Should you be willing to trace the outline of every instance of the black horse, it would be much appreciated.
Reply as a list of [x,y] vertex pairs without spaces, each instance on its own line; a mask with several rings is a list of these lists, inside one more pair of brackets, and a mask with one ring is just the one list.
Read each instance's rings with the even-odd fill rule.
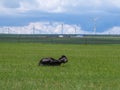
[[59,66],[63,63],[69,62],[68,61],[68,60],[66,56],[64,55],[63,55],[57,60],[55,59],[50,57],[46,58],[42,58],[39,63],[39,65],[50,66]]

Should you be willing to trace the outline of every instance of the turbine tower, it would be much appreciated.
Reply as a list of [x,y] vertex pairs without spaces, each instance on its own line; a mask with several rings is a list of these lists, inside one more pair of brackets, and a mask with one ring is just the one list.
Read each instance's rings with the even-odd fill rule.
[[8,26],[7,31],[8,29],[8,34],[10,34],[10,30]]
[[35,34],[35,26],[33,24],[33,34]]
[[64,24],[62,22],[61,27],[61,32],[59,36],[60,38],[64,37],[63,34],[64,32],[63,31],[64,27],[63,26]]
[[77,34],[76,31],[77,33],[76,26],[76,25],[74,25],[75,34]]
[[72,25],[73,30],[74,30],[73,34],[76,34],[76,25]]
[[96,29],[97,25],[97,20],[98,18],[97,17],[93,19],[94,26],[93,31],[93,33],[96,34],[97,27]]
[[61,34],[63,35],[64,34],[63,30],[64,28],[64,24],[62,22],[61,27]]

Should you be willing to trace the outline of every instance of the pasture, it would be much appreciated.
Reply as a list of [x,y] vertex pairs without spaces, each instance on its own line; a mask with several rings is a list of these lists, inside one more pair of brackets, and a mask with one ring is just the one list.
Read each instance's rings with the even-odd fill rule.
[[[51,44],[31,43],[0,43],[0,90],[120,90],[120,45],[114,44],[115,45],[110,44],[98,45],[94,45],[66,44]],[[55,58],[59,58],[62,55],[66,55],[68,58],[69,62],[60,66],[53,67],[51,66],[38,66],[38,63],[41,58],[50,56]]]

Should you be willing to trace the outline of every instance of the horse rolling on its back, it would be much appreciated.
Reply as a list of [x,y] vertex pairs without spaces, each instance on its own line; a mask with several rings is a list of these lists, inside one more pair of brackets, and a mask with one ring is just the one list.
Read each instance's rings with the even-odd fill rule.
[[62,64],[63,63],[69,62],[68,61],[68,60],[66,56],[64,55],[63,55],[57,60],[55,59],[50,57],[46,58],[42,58],[39,63],[39,65],[50,66],[58,66]]

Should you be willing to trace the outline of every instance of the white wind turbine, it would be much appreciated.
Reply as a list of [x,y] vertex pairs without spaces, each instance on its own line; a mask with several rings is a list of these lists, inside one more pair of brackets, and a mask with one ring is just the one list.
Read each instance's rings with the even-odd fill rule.
[[93,28],[93,34],[96,34],[97,28],[97,23],[98,17],[94,17],[96,18],[93,18],[94,27]]

